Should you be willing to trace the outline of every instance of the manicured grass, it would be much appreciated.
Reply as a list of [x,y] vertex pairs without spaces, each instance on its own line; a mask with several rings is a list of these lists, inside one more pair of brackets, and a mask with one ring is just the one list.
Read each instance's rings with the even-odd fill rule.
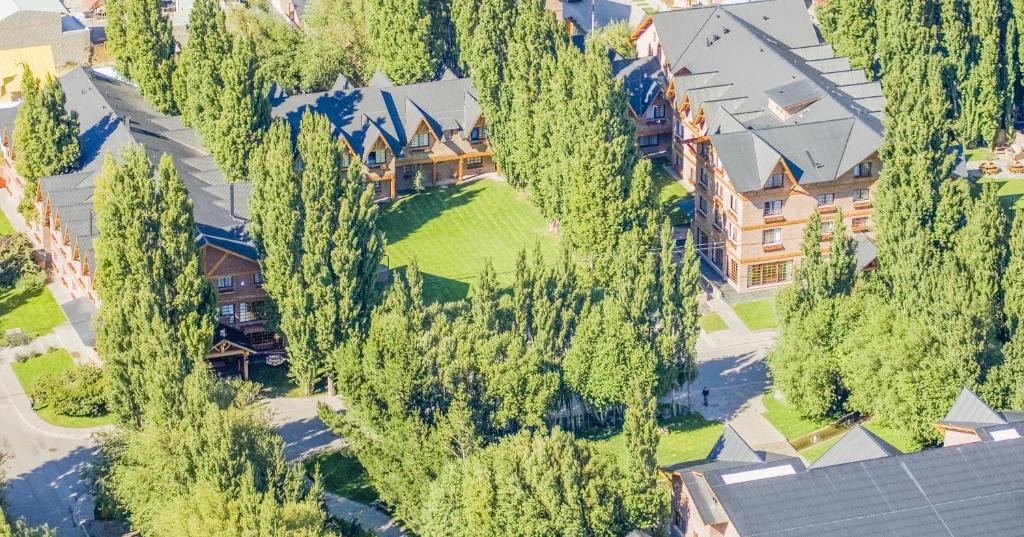
[[19,328],[32,338],[48,333],[56,326],[64,322],[66,318],[47,288],[45,286],[28,291],[20,292],[13,289],[0,294],[0,334],[5,333],[8,329]]
[[263,386],[266,396],[271,398],[282,397],[300,397],[304,395],[301,390],[288,376],[288,369],[287,365],[281,365],[276,367],[272,367],[262,363],[250,363],[249,376],[250,380]]
[[735,312],[749,329],[753,331],[761,330],[774,329],[778,327],[778,320],[776,314],[774,300],[768,299],[740,303],[733,306]]
[[557,238],[548,230],[549,223],[523,195],[504,182],[488,179],[483,179],[469,184],[431,188],[382,208],[381,225],[387,237],[387,261],[392,268],[403,268],[415,257],[423,274],[425,300],[430,301],[449,301],[464,298],[483,267],[486,259],[491,259],[500,284],[510,285],[517,255],[524,249],[531,251],[539,240],[546,259],[553,260],[557,254]]
[[819,458],[834,445],[838,442],[842,435],[840,435],[815,445],[800,452],[801,455],[811,464]]
[[659,201],[664,208],[673,225],[683,225],[688,223],[688,218],[679,206],[679,202],[692,196],[663,166],[667,163],[663,160],[655,160],[653,164],[653,181],[654,187],[658,194]]
[[325,490],[332,493],[361,503],[368,504],[378,498],[377,492],[372,485],[366,472],[359,462],[357,458],[343,450],[316,455],[302,461],[308,473],[312,473],[318,463]]
[[[657,464],[663,467],[691,461],[704,459],[722,433],[724,426],[721,422],[708,420],[696,412],[679,416],[661,422],[660,426],[668,430],[668,434],[661,435],[656,454]],[[625,454],[625,437],[619,430],[608,436],[597,435],[591,436],[596,444],[621,456]]]
[[875,420],[869,420],[864,425],[867,429],[898,449],[905,453],[920,451],[924,447],[915,441],[904,431],[883,426]]
[[771,424],[783,434],[787,440],[792,440],[813,432],[829,424],[831,420],[814,420],[803,417],[793,408],[784,402],[776,400],[772,391],[767,391],[762,398],[766,411],[763,415]]
[[701,316],[699,320],[700,327],[706,332],[709,333],[729,329],[718,313],[712,312]]
[[972,149],[965,149],[964,154],[967,161],[989,161],[995,158],[994,152],[988,148],[976,148]]
[[[30,394],[37,379],[44,375],[60,372],[74,367],[71,357],[65,349],[56,349],[49,352],[22,362],[12,362],[12,368],[24,391]],[[41,407],[35,409],[38,416],[47,422],[60,427],[75,428],[89,428],[113,423],[113,416],[109,414],[97,417],[77,417],[65,416],[58,414],[48,407]]]
[[978,184],[991,183],[998,185],[998,195],[1003,206],[1009,211],[1014,212],[1024,206],[1024,179],[1005,179],[990,177],[984,177],[977,180]]
[[4,213],[0,210],[0,235],[10,235],[15,233],[13,227]]

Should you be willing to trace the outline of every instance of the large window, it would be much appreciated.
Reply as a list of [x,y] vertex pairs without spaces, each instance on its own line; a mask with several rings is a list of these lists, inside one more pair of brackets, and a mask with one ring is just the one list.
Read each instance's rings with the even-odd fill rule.
[[222,291],[225,290],[229,290],[233,288],[233,276],[223,276],[216,278],[215,282],[217,289]]
[[256,272],[253,277],[254,285],[259,286],[261,286],[264,282],[264,276],[262,272]]
[[782,212],[783,200],[774,200],[770,201],[763,202],[763,216],[771,216],[780,215]]
[[869,221],[868,217],[858,217],[852,219],[852,227],[854,231],[863,231],[867,229],[869,225]]
[[708,211],[708,202],[706,198],[702,196],[698,196],[698,212],[706,215]]
[[649,117],[652,119],[660,119],[664,118],[666,114],[666,110],[665,105],[655,105],[650,108]]
[[734,214],[739,215],[740,213],[740,205],[739,198],[734,195],[730,195],[729,203],[730,209]]
[[708,176],[706,169],[703,167],[698,167],[698,180],[699,184],[707,188]]
[[747,271],[747,279],[748,287],[753,287],[765,285],[770,285],[789,281],[791,277],[791,261],[778,262],[761,264],[750,266]]
[[830,206],[834,204],[834,193],[827,193],[823,194],[816,195],[816,201],[819,206]]
[[853,195],[853,199],[855,202],[860,201],[868,201],[870,198],[870,193],[869,189],[860,189],[854,190]]
[[834,221],[830,220],[826,221],[821,221],[821,233],[824,235],[828,235],[832,234],[834,227]]
[[235,312],[235,304],[224,304],[219,307],[219,312],[221,317],[233,317]]
[[255,304],[243,303],[239,303],[239,322],[249,322],[257,319],[256,313],[256,309]]
[[414,135],[410,141],[410,146],[414,148],[421,148],[426,147],[429,143],[429,133],[425,132],[421,132]]
[[774,174],[769,178],[765,188],[782,188],[784,179],[784,174],[778,173]]
[[379,148],[372,151],[369,155],[367,161],[368,164],[373,165],[382,164],[387,160],[386,155],[386,150],[382,148]]
[[483,165],[483,157],[470,157],[465,160],[465,166],[470,169],[481,168]]
[[722,229],[724,222],[724,217],[721,211],[716,209],[714,212],[714,226],[719,229]]
[[470,138],[474,141],[478,141],[487,139],[487,130],[486,126],[481,126],[475,128],[471,130],[471,134]]
[[657,146],[660,141],[660,136],[656,134],[654,135],[642,136],[638,137],[638,145],[641,147],[646,147]]
[[855,171],[855,177],[867,177],[872,175],[872,164],[869,162],[863,162],[856,165]]
[[774,228],[763,230],[762,241],[763,245],[773,245],[782,243],[781,232],[782,232],[781,228]]

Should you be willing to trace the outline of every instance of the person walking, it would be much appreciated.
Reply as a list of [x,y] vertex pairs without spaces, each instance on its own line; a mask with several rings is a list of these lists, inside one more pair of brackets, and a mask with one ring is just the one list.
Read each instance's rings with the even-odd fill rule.
[[707,407],[708,405],[708,398],[710,391],[709,389],[706,385],[702,390],[703,402],[703,406]]

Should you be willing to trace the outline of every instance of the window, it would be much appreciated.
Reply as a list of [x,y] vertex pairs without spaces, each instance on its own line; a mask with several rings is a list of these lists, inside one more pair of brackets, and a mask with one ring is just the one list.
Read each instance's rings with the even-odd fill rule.
[[406,165],[401,168],[403,176],[403,179],[412,179],[415,175],[418,170],[418,165]]
[[255,309],[252,304],[246,303],[239,303],[239,322],[248,322],[256,320]]
[[216,278],[216,286],[218,290],[224,290],[233,288],[233,276],[224,276]]
[[738,228],[730,222],[726,222],[726,230],[727,236],[730,241],[734,243],[738,243]]
[[233,317],[235,312],[235,308],[234,304],[225,304],[220,306],[219,311],[221,317]]
[[342,167],[346,168],[350,166],[351,162],[351,154],[346,149],[342,151],[341,159]]
[[483,140],[487,139],[487,130],[486,126],[481,126],[472,129],[470,137],[471,140],[476,141]]
[[445,131],[444,132],[444,141],[447,142],[451,142],[453,138],[453,132],[455,132],[451,130],[447,130]]
[[714,214],[714,226],[719,229],[722,229],[724,222],[724,217],[721,211],[715,209]]
[[784,177],[784,173],[776,173],[769,178],[765,188],[781,188],[783,185]]
[[750,266],[747,272],[747,277],[748,287],[753,287],[765,285],[769,285],[789,281],[791,274],[791,262],[785,261],[783,262],[778,262],[754,265]]
[[426,147],[429,143],[429,133],[425,132],[421,132],[414,135],[410,141],[410,146],[414,148],[421,148]]
[[698,151],[701,156],[706,157],[709,155],[709,145],[711,145],[707,142],[701,142],[699,145],[699,149]]
[[372,182],[373,186],[374,193],[378,194],[382,192],[382,182],[380,181],[374,181],[373,184]]
[[661,119],[665,117],[666,111],[665,105],[655,105],[651,107],[649,115],[650,119]]
[[863,162],[856,165],[855,171],[855,177],[866,177],[871,176],[872,172],[872,164],[869,162]]
[[701,186],[707,187],[708,180],[707,173],[706,169],[702,167],[698,167],[698,181]]
[[834,221],[828,220],[830,221],[821,221],[821,232],[823,235],[832,233],[834,228]]
[[854,231],[860,231],[864,230],[868,227],[869,223],[868,217],[858,217],[852,219],[852,227]]
[[834,204],[834,193],[827,193],[825,194],[820,194],[816,196],[817,204],[820,206],[829,206]]
[[256,272],[253,277],[254,285],[259,286],[263,284],[265,280],[264,281],[264,276],[262,272]]
[[730,195],[729,206],[730,204],[730,209],[734,214],[739,215],[740,209],[740,205],[739,198],[734,195]]
[[698,211],[701,213],[706,215],[708,211],[708,202],[706,198],[701,195],[698,199]]
[[382,148],[378,148],[373,150],[369,155],[367,161],[368,164],[373,165],[382,164],[387,160],[386,155],[386,150]]
[[774,200],[770,201],[763,202],[763,216],[769,216],[780,215],[782,212],[783,200]]
[[870,193],[869,189],[858,189],[854,190],[853,195],[853,199],[855,202],[862,201],[866,201],[870,200]]
[[483,165],[483,157],[470,157],[465,160],[466,167],[471,169],[476,168],[481,168]]
[[660,141],[660,136],[656,134],[652,135],[642,136],[638,137],[638,146],[643,147],[657,146]]
[[764,230],[762,240],[763,245],[771,245],[780,244],[782,240],[781,237],[781,228],[773,228]]

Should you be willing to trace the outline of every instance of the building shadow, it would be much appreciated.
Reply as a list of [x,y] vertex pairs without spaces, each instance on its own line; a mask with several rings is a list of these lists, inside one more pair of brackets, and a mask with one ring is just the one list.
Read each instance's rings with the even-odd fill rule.
[[393,203],[382,207],[381,216],[381,226],[389,244],[395,244],[417,231],[429,222],[441,216],[447,211],[471,203],[478,195],[480,190],[470,189],[471,183],[438,187],[429,187],[423,192],[411,195]]

